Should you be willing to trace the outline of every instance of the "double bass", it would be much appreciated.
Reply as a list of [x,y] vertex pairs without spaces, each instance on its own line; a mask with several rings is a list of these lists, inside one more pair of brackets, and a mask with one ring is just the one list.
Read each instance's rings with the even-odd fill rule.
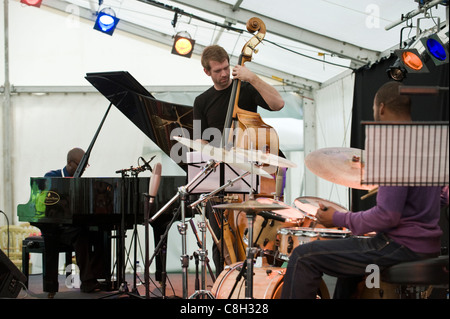
[[[225,120],[224,131],[222,139],[222,148],[227,149],[235,147],[250,151],[254,150],[279,155],[279,139],[275,129],[263,121],[260,114],[242,109],[238,104],[240,92],[241,81],[238,79],[233,79],[231,95]],[[247,226],[245,221],[239,221],[239,214],[235,217],[232,211],[223,212],[226,220],[224,227],[224,237],[227,249],[230,253],[231,261],[234,262],[245,259],[245,249],[246,245],[243,241],[243,234],[244,230]],[[266,27],[264,23],[261,19],[255,17],[248,20],[246,26],[248,31],[252,33],[257,32],[244,46],[238,60],[238,64],[242,66],[247,62],[251,61],[253,52],[257,53],[256,46],[264,39],[266,32]],[[276,184],[275,180],[260,176],[260,188],[258,196],[272,196],[275,191]],[[278,168],[264,164],[262,168],[270,174],[276,174]],[[234,239],[234,250],[231,246],[231,239]]]
[[[250,151],[254,150],[272,154],[278,155],[279,151],[279,139],[275,129],[263,121],[260,114],[242,109],[238,104],[240,92],[241,81],[238,79],[233,79],[231,94],[224,126],[224,133],[222,139],[222,147],[228,149],[232,147],[236,147]],[[247,62],[251,61],[253,52],[257,53],[256,46],[264,39],[266,32],[266,27],[263,21],[258,18],[254,17],[249,19],[246,26],[248,31],[252,33],[257,32],[244,46],[238,60],[238,64],[242,66]],[[260,194],[270,196],[275,190],[275,181],[261,176],[260,190]],[[262,167],[270,174],[276,173],[276,167],[266,165]]]

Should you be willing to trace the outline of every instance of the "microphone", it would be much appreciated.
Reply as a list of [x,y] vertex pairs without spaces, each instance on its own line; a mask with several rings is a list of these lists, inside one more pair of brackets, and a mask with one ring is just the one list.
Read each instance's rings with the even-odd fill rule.
[[153,176],[150,178],[149,189],[149,203],[153,203],[157,194],[160,182],[161,176],[161,164],[157,163],[154,168]]
[[149,169],[151,173],[152,171],[152,167],[151,169],[150,162],[157,156],[155,155],[148,161],[147,161],[142,157],[139,158],[145,163],[140,167],[144,167],[145,169]]
[[276,177],[276,186],[275,199],[278,200],[282,197],[283,193],[284,175],[284,169],[280,167],[278,167],[278,169]]

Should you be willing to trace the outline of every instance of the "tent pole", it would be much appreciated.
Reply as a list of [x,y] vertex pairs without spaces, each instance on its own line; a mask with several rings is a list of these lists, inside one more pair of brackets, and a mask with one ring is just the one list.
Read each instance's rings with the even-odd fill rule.
[[3,144],[3,181],[1,187],[3,194],[4,205],[3,210],[8,217],[11,224],[14,224],[14,220],[15,216],[13,206],[14,198],[13,200],[12,158],[11,150],[12,146],[11,142],[12,138],[11,98],[11,88],[9,80],[9,11],[8,13],[9,5],[8,0],[4,0],[4,73],[4,93],[3,91],[4,98],[2,112]]

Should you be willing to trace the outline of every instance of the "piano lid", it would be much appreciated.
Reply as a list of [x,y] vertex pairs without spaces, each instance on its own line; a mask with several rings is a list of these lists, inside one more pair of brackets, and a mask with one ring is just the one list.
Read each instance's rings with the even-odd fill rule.
[[[181,135],[187,138],[192,138],[193,108],[188,106],[156,100],[132,75],[125,71],[115,71],[111,72],[87,73],[85,78],[103,95],[114,105],[162,150],[170,157],[170,151],[172,146],[178,142],[170,138],[174,135]],[[176,163],[184,168],[185,163]]]

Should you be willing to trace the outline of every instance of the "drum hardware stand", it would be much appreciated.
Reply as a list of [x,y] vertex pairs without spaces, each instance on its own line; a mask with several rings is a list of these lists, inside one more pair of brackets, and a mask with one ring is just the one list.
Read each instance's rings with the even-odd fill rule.
[[182,282],[183,298],[186,299],[188,298],[188,275],[189,257],[187,253],[186,234],[187,226],[185,218],[186,216],[186,201],[188,193],[188,189],[204,174],[207,174],[218,166],[220,163],[213,160],[209,160],[205,166],[187,185],[179,187],[176,195],[149,220],[150,224],[152,222],[177,200],[180,199],[181,219],[181,223],[177,225],[178,230],[181,236],[182,242],[182,254],[180,258],[182,270]]
[[[247,255],[246,259],[247,263],[246,288],[246,293],[245,295],[246,299],[253,299],[253,262],[254,258],[257,248],[253,247],[253,231],[254,223],[256,212],[250,210],[246,212],[246,216],[248,221],[249,239],[249,243],[252,244],[247,246]],[[252,193],[250,196],[252,200]]]
[[244,261],[240,270],[237,276],[236,277],[235,282],[232,288],[228,297],[228,299],[232,299],[231,298],[233,294],[235,289],[236,289],[237,285],[243,276],[246,277],[247,261],[248,260],[244,260]]
[[246,172],[231,180],[229,180],[226,184],[207,194],[202,194],[199,199],[191,204],[190,207],[193,208],[200,204],[201,205],[202,221],[199,225],[200,230],[202,233],[202,243],[201,248],[198,252],[199,258],[201,262],[201,289],[194,292],[194,294],[190,296],[190,299],[194,299],[198,296],[202,295],[206,296],[211,299],[214,299],[214,296],[210,292],[206,290],[206,269],[208,266],[207,261],[206,238],[206,230],[207,226],[206,221],[206,204],[207,200],[223,190],[227,187],[231,186],[237,181],[245,177],[251,173]]
[[[191,226],[191,228],[194,232],[197,242],[198,247],[201,248],[202,248],[202,241],[199,237],[197,232],[196,229],[193,219],[190,219],[189,222]],[[206,265],[210,274],[211,278],[213,282],[216,280],[215,276],[209,264],[209,259],[206,255],[205,257],[206,261]],[[196,251],[190,259],[194,258],[196,260],[196,264],[198,264],[198,255],[199,255]],[[212,231],[208,226],[207,221],[205,221],[205,227],[208,228],[208,229],[211,233]],[[196,273],[198,273],[198,269],[196,269]],[[198,288],[197,286],[196,291]]]
[[[201,265],[201,289],[194,292],[188,299],[195,299],[199,296],[205,296],[210,299],[214,299],[212,293],[206,290],[206,276],[207,260],[206,237],[206,201],[202,201],[201,204],[202,220],[199,224],[199,228],[202,233],[202,242],[201,249],[198,250],[198,254]],[[203,194],[201,197],[202,198]]]

